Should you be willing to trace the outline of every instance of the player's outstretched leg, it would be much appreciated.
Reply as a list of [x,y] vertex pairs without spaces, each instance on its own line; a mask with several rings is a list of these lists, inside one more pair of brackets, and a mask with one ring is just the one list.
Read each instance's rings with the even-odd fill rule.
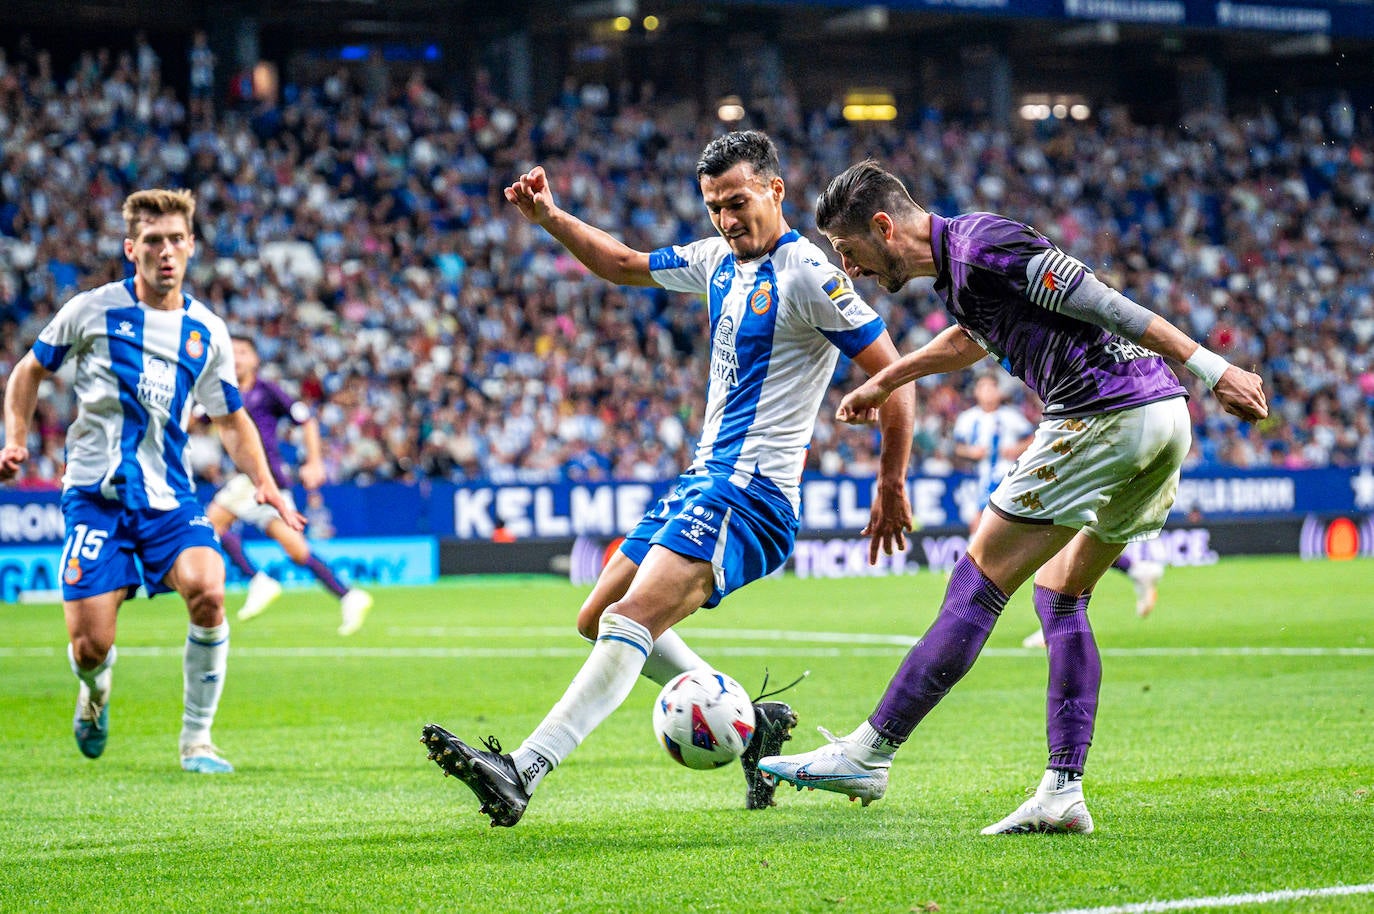
[[740,760],[746,782],[746,809],[760,809],[775,805],[774,795],[777,782],[759,771],[760,758],[775,756],[781,751],[784,742],[791,739],[791,732],[797,723],[797,716],[787,703],[777,701],[756,701],[753,706],[755,714],[755,732]]
[[437,724],[429,724],[422,729],[422,741],[428,750],[428,756],[449,776],[457,777],[471,789],[481,803],[480,811],[490,817],[492,826],[511,827],[518,823],[530,799],[510,755],[502,754],[500,743],[493,736],[483,741],[488,751],[478,750],[468,745]]
[[109,696],[112,685],[112,667],[116,658],[116,648],[112,645],[104,661],[97,667],[89,671],[80,669],[75,662],[72,646],[68,644],[68,655],[72,670],[78,677],[80,684],[73,724],[74,735],[78,748],[84,756],[94,759],[101,756],[106,746],[109,730]]
[[1073,833],[1090,834],[1094,829],[1094,822],[1084,802],[1081,775],[1060,769],[1047,769],[1035,794],[1008,816],[981,830],[983,835],[1039,833]]

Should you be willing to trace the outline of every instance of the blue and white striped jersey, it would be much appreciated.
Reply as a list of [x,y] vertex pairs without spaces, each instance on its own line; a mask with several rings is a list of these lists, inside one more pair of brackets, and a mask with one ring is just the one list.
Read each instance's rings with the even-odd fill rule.
[[876,340],[885,329],[882,319],[856,293],[847,276],[827,261],[821,249],[793,230],[783,235],[768,255],[744,263],[736,259],[724,239],[717,237],[656,250],[649,256],[653,280],[668,289],[708,296],[711,336],[711,367],[703,429],[691,470],[724,476],[743,488],[757,475],[771,481],[797,510],[800,504],[799,480],[819,408],[841,352],[852,358]]
[[1010,405],[1003,405],[989,412],[976,405],[958,414],[953,429],[953,438],[958,443],[969,446],[983,446],[988,454],[977,462],[976,469],[981,492],[990,492],[1008,472],[1015,461],[1002,456],[1002,449],[1026,439],[1035,429],[1020,411]]
[[137,300],[133,278],[81,293],[66,303],[34,342],[33,354],[46,369],[54,372],[70,357],[76,358],[74,389],[79,402],[78,415],[67,432],[67,465],[62,487],[93,492],[131,507],[170,510],[193,493],[185,452],[193,396],[213,418],[233,412],[242,406],[235,375],[232,348],[226,324],[202,303],[184,294],[184,308],[172,312],[151,308]]

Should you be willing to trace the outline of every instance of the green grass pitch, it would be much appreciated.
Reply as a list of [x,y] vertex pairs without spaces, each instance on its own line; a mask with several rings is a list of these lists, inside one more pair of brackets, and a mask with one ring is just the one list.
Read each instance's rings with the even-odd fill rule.
[[[977,830],[1013,809],[1037,781],[1044,763],[1044,655],[1018,646],[1035,624],[1026,593],[1012,600],[982,658],[898,755],[888,796],[866,809],[835,794],[780,789],[776,809],[746,812],[738,767],[698,773],[675,766],[651,737],[652,684],[641,680],[627,702],[540,789],[518,828],[490,829],[468,791],[426,760],[418,731],[432,720],[471,740],[494,733],[511,749],[534,727],[577,670],[588,649],[571,627],[585,590],[547,579],[492,579],[381,591],[367,627],[351,640],[336,637],[337,604],[321,591],[290,592],[258,620],[233,626],[229,678],[214,736],[238,772],[220,777],[185,775],[176,764],[185,610],[174,597],[133,601],[122,610],[109,748],[98,762],[79,756],[70,731],[76,683],[67,667],[60,607],[0,605],[0,911],[97,911],[803,912],[1040,912],[1374,883],[1374,564],[1238,558],[1210,568],[1170,569],[1154,616],[1138,621],[1128,581],[1114,572],[1100,586],[1091,611],[1104,655],[1105,683],[1085,790],[1099,830],[1092,836],[981,837]],[[701,654],[754,690],[767,667],[778,682],[810,669],[811,677],[786,695],[802,717],[790,750],[819,746],[816,724],[844,733],[871,710],[908,645],[934,617],[945,580],[936,573],[898,579],[762,580],[680,628]],[[1263,914],[1374,911],[1374,894],[1243,903],[1225,910]]]

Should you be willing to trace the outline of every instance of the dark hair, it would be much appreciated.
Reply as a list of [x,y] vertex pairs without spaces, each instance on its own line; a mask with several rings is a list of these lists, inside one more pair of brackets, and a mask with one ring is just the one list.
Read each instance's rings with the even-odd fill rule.
[[879,166],[876,161],[869,159],[850,167],[831,181],[816,203],[816,226],[822,232],[853,230],[867,223],[876,212],[886,212],[894,216],[905,216],[922,210],[911,198],[900,180]]
[[254,353],[258,352],[256,341],[253,337],[249,336],[236,335],[231,337],[231,342],[236,343],[241,342],[247,345],[252,349]]
[[768,178],[779,176],[780,172],[777,149],[771,139],[764,133],[757,131],[735,131],[716,138],[705,147],[696,166],[696,175],[699,180],[702,176],[717,177],[741,162],[749,162],[757,176]]

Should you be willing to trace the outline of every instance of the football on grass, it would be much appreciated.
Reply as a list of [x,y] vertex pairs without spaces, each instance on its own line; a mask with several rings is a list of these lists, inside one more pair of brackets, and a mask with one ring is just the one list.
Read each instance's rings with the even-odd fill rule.
[[654,704],[653,725],[659,742],[676,761],[689,768],[701,770],[722,767],[744,753],[754,732],[755,720],[753,705],[747,693],[734,679],[712,669],[699,669],[680,674],[664,686]]

